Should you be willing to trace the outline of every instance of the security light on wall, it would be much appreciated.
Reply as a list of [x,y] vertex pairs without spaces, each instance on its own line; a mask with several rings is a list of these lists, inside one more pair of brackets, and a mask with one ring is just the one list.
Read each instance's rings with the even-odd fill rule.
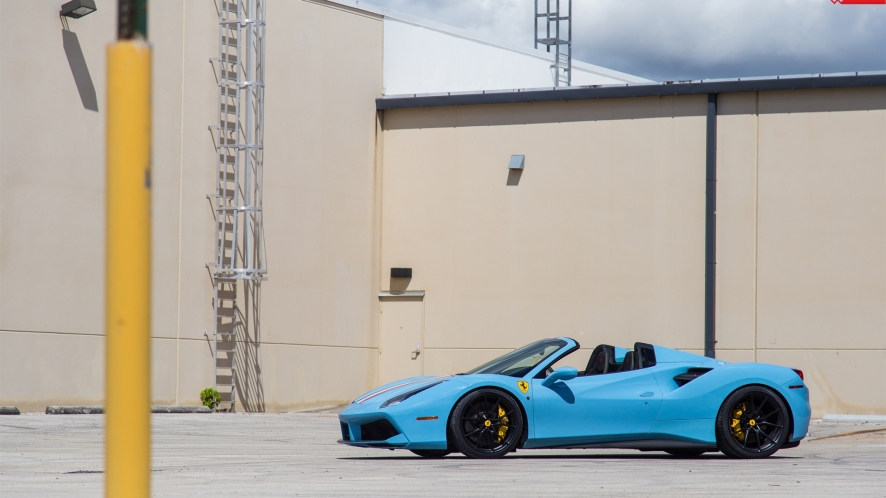
[[89,14],[97,10],[94,0],[73,0],[62,5],[60,15],[72,18],[80,18]]
[[523,170],[525,157],[524,155],[512,155],[507,169],[514,170]]

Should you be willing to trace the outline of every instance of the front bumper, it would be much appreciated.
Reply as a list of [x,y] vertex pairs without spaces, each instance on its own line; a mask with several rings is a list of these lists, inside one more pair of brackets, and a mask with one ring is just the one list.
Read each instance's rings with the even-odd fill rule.
[[[342,433],[342,438],[338,443],[352,446],[393,449],[399,448],[410,449],[447,449],[445,424],[449,414],[438,414],[436,419],[426,420],[416,420],[420,417],[428,417],[426,409],[421,415],[414,415],[415,409],[397,410],[395,406],[393,409],[381,409],[349,405],[339,416]],[[388,429],[378,430],[380,426]],[[371,432],[366,428],[372,428]]]
[[406,448],[409,443],[407,439],[402,434],[383,441],[354,441],[341,439],[336,441],[339,444],[345,444],[350,446],[389,449]]
[[398,404],[382,408],[385,398],[350,404],[339,413],[342,437],[338,443],[361,447],[447,450],[447,434],[446,427],[453,403],[467,386],[460,382],[449,380],[417,394]]

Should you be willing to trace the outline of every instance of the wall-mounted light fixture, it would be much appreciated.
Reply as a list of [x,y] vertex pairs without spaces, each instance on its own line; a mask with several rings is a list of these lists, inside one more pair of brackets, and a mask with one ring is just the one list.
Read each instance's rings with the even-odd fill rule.
[[60,15],[63,16],[73,18],[80,18],[89,14],[97,10],[96,3],[92,0],[72,0],[62,5]]
[[525,156],[523,155],[512,155],[507,169],[514,170],[523,170],[524,166]]
[[391,278],[412,278],[412,268],[391,268]]

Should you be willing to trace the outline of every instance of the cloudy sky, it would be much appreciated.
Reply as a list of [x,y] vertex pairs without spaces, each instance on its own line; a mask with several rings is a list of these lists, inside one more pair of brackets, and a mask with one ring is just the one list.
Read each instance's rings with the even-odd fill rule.
[[[886,5],[834,5],[831,0],[573,0],[574,26],[574,58],[580,60],[656,80],[669,80],[886,70]],[[368,0],[373,4],[489,35],[518,44],[532,46],[532,30],[533,0]]]

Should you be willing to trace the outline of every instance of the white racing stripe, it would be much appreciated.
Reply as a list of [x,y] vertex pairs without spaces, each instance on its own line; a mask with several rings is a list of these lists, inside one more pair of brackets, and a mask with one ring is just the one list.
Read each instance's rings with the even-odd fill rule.
[[396,389],[409,385],[418,383],[434,381],[435,380],[447,378],[452,376],[441,376],[439,377],[429,378],[418,380],[396,385],[371,394],[357,399],[353,403],[361,403],[366,401],[377,396]]

